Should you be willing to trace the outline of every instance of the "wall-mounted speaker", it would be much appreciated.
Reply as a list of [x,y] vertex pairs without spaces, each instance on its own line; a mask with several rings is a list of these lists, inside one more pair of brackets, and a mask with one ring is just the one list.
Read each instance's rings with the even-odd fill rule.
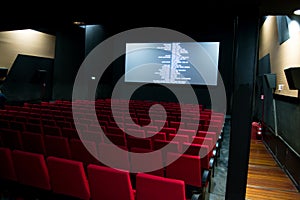
[[264,74],[265,81],[267,82],[267,87],[273,89],[277,88],[276,87],[276,74],[268,73],[270,74]]
[[300,90],[300,67],[289,67],[291,68],[284,69],[285,75],[288,83],[289,89],[294,90]]

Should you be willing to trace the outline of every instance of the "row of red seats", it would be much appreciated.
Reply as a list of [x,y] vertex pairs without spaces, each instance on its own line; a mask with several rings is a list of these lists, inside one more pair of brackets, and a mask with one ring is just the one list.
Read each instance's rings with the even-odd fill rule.
[[[24,122],[3,120],[0,121],[1,127],[15,129],[22,131],[41,133],[51,135],[55,135],[62,136],[60,135],[70,136],[71,134],[76,135],[76,130],[71,130],[76,127],[69,128],[69,125],[62,128],[53,124],[51,124],[49,120],[42,125],[40,124],[41,120],[34,118],[26,118],[31,121]],[[185,129],[181,129],[178,134],[182,135],[186,135],[189,137],[187,142],[191,142],[194,135],[199,136],[206,137],[208,136],[213,138],[213,143],[217,143],[217,134],[211,134],[214,132],[204,132],[202,128],[196,132],[192,129],[193,130]],[[150,126],[146,128],[150,131],[146,132],[142,130],[138,130],[140,126],[133,124],[126,124],[123,130],[131,132],[136,133],[138,137],[148,137],[151,135],[150,132],[157,132],[158,128],[154,126],[150,127]],[[83,134],[88,137],[92,135],[96,136],[98,134],[92,131],[98,131],[99,127],[95,124],[95,125],[91,124],[90,126],[87,122],[87,119],[80,119],[80,124],[77,123],[76,128],[90,134]],[[124,135],[123,131],[117,127],[117,125],[110,121],[100,121],[101,125],[104,130],[108,135],[118,133]],[[179,123],[177,127],[171,127],[163,128],[160,132],[167,134],[166,138],[170,138],[168,134],[177,134],[178,130]],[[216,133],[220,132],[221,125],[217,126],[211,126]],[[112,136],[110,137],[117,139],[121,142],[122,139],[126,144],[125,137],[120,138]],[[188,126],[192,126],[194,124],[188,124]],[[104,140],[99,137],[98,139]],[[65,125],[64,123],[60,125]]]
[[[90,130],[97,126],[98,126],[98,122],[86,119],[79,119],[78,118],[79,122],[76,127],[75,126],[73,119],[67,120],[68,119],[60,120],[46,119],[34,118],[23,116],[16,116],[12,119],[4,115],[2,115],[0,119],[0,127],[4,128],[8,128],[15,129],[22,131],[29,129],[29,130],[44,131],[42,130],[47,129],[45,132],[51,129],[57,128],[78,128],[85,130]],[[150,126],[142,127],[134,123],[120,123],[116,124],[114,121],[104,120],[100,120],[99,122],[103,128],[114,127],[119,127],[125,129],[129,128],[134,129],[141,129],[147,131],[154,131],[158,132],[163,130],[159,130],[159,124],[165,124],[165,128],[172,128],[168,130],[173,132],[179,129],[189,129],[194,130],[215,132],[217,133],[221,132],[222,126],[220,125],[202,125],[195,123],[191,123],[175,122],[171,121],[169,124],[167,121],[158,120],[154,120],[154,125]]]
[[[150,107],[156,103],[150,102],[152,103],[147,103],[147,101],[140,101],[140,103],[133,103],[129,102],[117,103],[112,104],[109,102],[102,102],[100,103],[97,101],[93,103],[92,101],[72,101],[74,102],[69,101],[68,103],[58,103],[57,101],[53,102],[43,102],[40,104],[32,104],[26,103],[25,102],[24,107],[21,108],[17,106],[6,105],[6,108],[10,108],[12,110],[14,109],[20,111],[26,111],[31,110],[35,112],[40,112],[41,109],[46,109],[66,111],[71,111],[73,107],[74,108],[80,109],[81,108],[88,108],[95,107],[96,109],[105,110],[110,110],[111,105],[112,106],[117,109],[124,110],[126,110],[129,104],[129,110],[132,111],[136,111],[140,110],[142,111],[149,110]],[[202,112],[206,112],[210,113],[212,111],[208,109],[203,109],[201,105],[190,105],[186,104],[182,105],[169,103],[160,102],[159,104],[163,105],[166,109],[168,113],[168,111],[181,114],[177,111],[181,110],[185,110],[190,112],[195,112],[195,108],[200,109],[198,110]],[[160,111],[160,109],[154,109],[154,111]]]
[[[142,114],[147,113],[149,109],[152,105],[157,104],[163,105],[167,112],[171,113],[174,115],[187,115],[192,116],[192,115],[200,112],[201,116],[210,115],[223,117],[223,114],[215,112],[209,109],[204,109],[203,105],[181,104],[169,102],[156,102],[144,101],[130,100],[129,102],[124,100],[119,100],[115,99],[113,100],[109,99],[107,100],[99,99],[95,101],[85,100],[76,100],[72,102],[70,101],[63,101],[57,100],[53,102],[43,102],[40,104],[33,104],[25,103],[22,108],[16,106],[16,110],[21,111],[25,109],[27,112],[29,108],[30,110],[38,113],[42,111],[46,113],[48,109],[48,111],[61,111],[63,112],[68,111],[72,112],[72,107],[80,110],[84,111],[93,107],[102,112],[107,113],[109,110],[111,115],[111,102],[114,102],[113,107],[117,110],[123,111],[127,110],[128,104],[130,108],[130,113]],[[162,112],[158,109],[152,110],[156,112]],[[10,108],[14,108],[14,106],[10,106]],[[180,113],[183,109],[184,113]]]
[[[25,121],[30,122],[27,118],[32,119],[35,121],[39,119],[41,123],[48,121],[46,120],[63,121],[72,122],[73,115],[72,110],[68,111],[54,110],[43,109],[36,111],[28,110],[30,111],[20,111],[21,108],[24,109],[23,107],[17,107],[13,109],[8,107],[6,110],[1,110],[2,119],[21,121]],[[202,125],[213,125],[215,126],[222,125],[224,120],[224,116],[219,114],[208,115],[200,114],[200,118],[198,115],[192,115],[189,110],[179,116],[176,116],[175,113],[167,113],[167,126],[175,127],[183,124],[178,124],[180,121],[188,123],[194,123]],[[124,117],[125,111],[114,112],[114,117],[112,114],[111,110],[103,110],[96,114],[98,119],[104,121],[113,121],[116,119],[124,123],[130,123],[134,122],[141,125],[147,125],[150,121],[147,109],[141,113],[130,113],[130,117]],[[77,111],[73,113],[76,114],[76,118],[86,119],[88,123],[94,123],[98,120],[91,114],[89,109],[82,109],[81,112]],[[152,114],[153,121],[160,119],[162,113]]]
[[[69,139],[65,137],[39,134],[26,132],[12,132],[4,134],[1,132],[1,136],[4,147],[42,154],[46,156],[53,156],[70,159],[82,162],[86,166],[90,164],[105,165],[107,162],[114,163],[114,166],[121,169],[125,169],[135,171],[146,162],[141,162],[134,157],[130,157],[128,151],[130,150],[125,146],[119,146],[125,150],[120,156],[110,157],[114,154],[114,150],[113,146],[106,143],[97,143],[93,140],[84,140],[84,145],[80,139],[73,138]],[[195,137],[194,141],[199,144],[191,144],[186,142],[182,143],[183,147],[187,149],[184,155],[195,156],[199,158],[201,165],[198,171],[205,174],[207,170],[211,175],[206,179],[209,183],[214,174],[214,159],[210,153],[208,145],[200,145],[200,141],[196,140],[204,140],[202,138]],[[179,150],[179,143],[174,141],[170,142],[165,140],[154,140],[153,146],[153,150],[158,150],[150,160],[157,163],[161,163],[162,166],[166,166],[168,162],[168,152],[181,153]],[[137,141],[132,140],[130,151],[140,153],[146,153],[151,151],[150,148],[146,149],[145,142],[141,143],[141,139],[137,139]],[[163,168],[149,173],[159,176],[165,177],[167,173],[167,168]],[[171,145],[169,151],[158,151],[164,146],[168,144]],[[208,156],[199,157],[199,152]],[[102,162],[98,161],[100,157]],[[123,162],[118,162],[123,159]],[[92,156],[90,152],[94,153]],[[146,163],[150,165],[152,163]]]
[[[144,138],[153,136],[158,139],[168,139],[173,138],[175,134],[185,136],[187,141],[185,142],[190,142],[193,140],[193,136],[212,138],[214,144],[217,142],[218,138],[217,132],[199,130],[198,132],[194,129],[182,129],[178,130],[175,128],[162,128],[158,133],[158,128],[154,126],[146,128],[149,129],[146,131],[135,124],[127,124],[125,128],[120,128],[115,125],[106,123],[102,123],[101,127],[107,135],[117,135],[125,137],[126,133],[139,137]],[[40,134],[51,135],[63,136],[72,137],[72,132],[74,137],[78,137],[78,131],[83,137],[88,134],[93,135],[99,135],[99,140],[103,141],[100,132],[100,128],[97,124],[93,124],[89,125],[83,123],[79,123],[74,127],[61,127],[56,125],[52,125],[48,124],[44,125],[32,123],[20,122],[4,120],[0,120],[0,124],[3,131],[8,130],[24,132],[31,132]]]
[[[17,150],[12,150],[0,147],[0,157],[3,162],[0,166],[0,179],[7,180],[21,184],[34,187],[41,190],[63,195],[69,196],[84,200],[113,200],[117,199],[128,200],[146,200],[150,199],[163,200],[167,199],[184,200],[192,198],[186,194],[186,186],[190,185],[198,188],[203,200],[205,199],[207,183],[198,171],[201,167],[199,157],[184,155],[167,167],[167,177],[161,177],[143,173],[137,173],[133,188],[132,180],[128,171],[124,170],[118,170],[105,166],[90,164],[85,168],[82,162],[68,159],[51,156],[46,157],[41,154],[34,153]],[[171,160],[173,156],[177,156],[170,153],[169,155]]]
[[[66,127],[74,127],[73,117],[72,112],[65,112],[58,110],[51,114],[48,114],[54,110],[41,109],[39,113],[35,112],[32,112],[32,108],[30,106],[31,110],[30,112],[21,112],[16,110],[21,108],[8,109],[6,113],[1,113],[8,115],[6,116],[2,114],[2,118],[12,121],[20,121],[30,123],[40,123],[44,125],[49,125],[53,126],[55,124],[62,125]],[[224,117],[220,114],[216,115],[210,115],[211,119],[208,118],[201,122],[201,118],[202,114],[200,116],[200,122],[197,116],[194,121],[191,117],[188,110],[187,111],[187,119],[186,123],[180,122],[175,120],[169,119],[165,122],[161,120],[154,120],[154,125],[163,124],[167,127],[172,128],[176,128],[176,131],[180,127],[180,128],[200,130],[207,131],[211,131],[219,133],[222,130]],[[115,120],[121,121],[121,124],[117,124],[120,126],[127,126],[132,120],[136,123],[140,125],[145,125],[147,124],[151,121],[149,120],[147,110],[143,110],[140,115],[131,112],[131,116],[127,118],[122,116],[123,112],[119,112],[120,116],[116,116],[112,117],[111,110],[106,110],[107,112],[102,111],[98,117],[101,123],[112,126],[113,122],[116,127]],[[82,113],[77,113],[75,117],[80,117],[78,120],[86,125],[99,123],[97,122],[99,121],[94,119],[86,113],[90,110],[87,110],[82,109]],[[84,107],[84,105],[80,104],[80,107]],[[172,114],[167,118],[173,117]],[[17,112],[19,113],[11,113],[13,111]],[[11,118],[15,116],[15,120]],[[139,126],[134,127],[139,129]],[[22,107],[23,109],[28,107]],[[36,107],[35,110],[39,110]],[[10,114],[14,116],[8,116]],[[185,118],[182,115],[181,118]]]
[[[215,156],[213,152],[215,148],[212,138],[194,136],[192,142],[189,139],[187,135],[169,134],[168,137],[163,133],[158,133],[152,138],[139,138],[118,134],[108,134],[102,139],[101,135],[97,132],[86,131],[80,138],[84,141],[86,145],[89,145],[89,149],[93,151],[95,155],[101,155],[100,145],[113,143],[123,149],[133,152],[142,150],[149,152],[161,149],[166,145],[170,146],[169,151],[176,153],[183,153],[193,155],[199,155],[199,151],[203,155],[208,155],[201,157],[201,161],[203,168],[211,170],[214,166]],[[78,136],[70,138],[58,135],[46,135],[33,132],[21,132],[16,130],[4,129],[0,129],[0,145],[12,149],[17,149],[37,153],[42,153],[49,156],[49,155],[75,159],[88,163],[97,163],[95,159],[86,151],[84,146]],[[166,152],[160,152],[161,162],[166,162]],[[210,133],[204,133],[205,135]]]

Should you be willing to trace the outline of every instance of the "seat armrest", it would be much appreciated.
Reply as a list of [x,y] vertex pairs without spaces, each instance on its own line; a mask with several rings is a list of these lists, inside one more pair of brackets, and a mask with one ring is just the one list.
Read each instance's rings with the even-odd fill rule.
[[204,170],[202,176],[202,185],[204,186],[208,185],[206,184],[209,183],[211,176],[210,175],[210,171],[208,170]]
[[210,169],[214,167],[215,160],[212,156],[209,161],[209,167]]
[[217,150],[215,149],[213,149],[212,154],[215,158],[217,155]]
[[201,199],[201,194],[193,194],[191,198],[191,200],[201,200],[202,198]]

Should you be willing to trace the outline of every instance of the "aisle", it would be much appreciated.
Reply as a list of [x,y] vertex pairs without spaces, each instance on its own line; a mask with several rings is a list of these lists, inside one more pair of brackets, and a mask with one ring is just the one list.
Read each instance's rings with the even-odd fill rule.
[[215,170],[215,175],[214,178],[213,176],[211,193],[209,195],[209,200],[225,200],[226,186],[227,175],[228,165],[229,148],[230,134],[231,120],[230,116],[226,116],[226,119],[225,124],[223,130],[224,131],[223,136],[222,147],[220,153],[220,157],[218,160],[218,165]]

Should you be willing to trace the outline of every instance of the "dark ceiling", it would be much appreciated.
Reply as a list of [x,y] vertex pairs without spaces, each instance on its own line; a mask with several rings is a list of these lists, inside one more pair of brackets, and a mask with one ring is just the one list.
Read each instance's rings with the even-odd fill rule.
[[[6,30],[26,28],[45,28],[54,29],[60,27],[67,27],[71,25],[73,21],[83,21],[88,24],[101,24],[113,27],[120,27],[153,26],[174,26],[178,25],[185,26],[192,25],[194,26],[205,21],[209,23],[216,21],[220,22],[243,15],[249,17],[255,16],[276,15],[291,15],[295,8],[300,8],[300,0],[243,0],[239,1],[233,0],[211,0],[207,1],[199,0],[198,2],[178,1],[169,2],[159,1],[122,2],[106,1],[106,3],[99,1],[91,3],[86,1],[65,3],[61,2],[50,2],[40,1],[40,4],[31,4],[27,2],[18,3],[16,11],[11,9],[16,5],[6,6],[8,13],[0,13],[0,26],[1,30]],[[10,4],[16,4],[14,1]]]

